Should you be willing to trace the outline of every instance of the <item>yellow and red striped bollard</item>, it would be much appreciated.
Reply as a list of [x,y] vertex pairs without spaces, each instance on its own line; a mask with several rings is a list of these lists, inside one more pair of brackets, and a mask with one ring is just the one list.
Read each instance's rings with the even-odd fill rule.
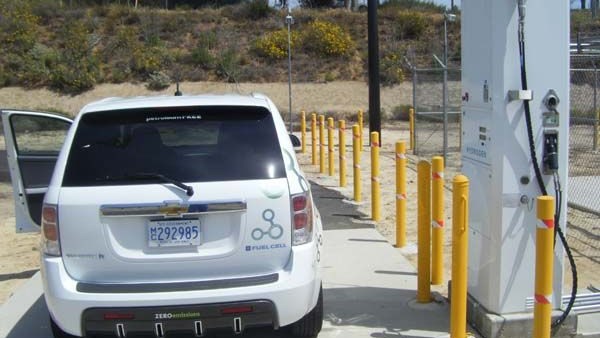
[[306,115],[305,111],[301,111],[301,153],[303,153],[303,155],[306,151]]
[[379,221],[381,217],[380,184],[379,150],[380,146],[379,141],[379,132],[371,132],[370,136],[371,146],[371,191],[372,213],[372,219],[375,221]]
[[334,162],[334,119],[330,117],[327,120],[328,138],[328,142],[327,146],[328,150],[328,172],[329,176],[333,176],[335,171]]
[[312,145],[311,143],[312,153],[312,165],[316,165],[317,163],[317,120],[316,113],[312,113],[311,116],[311,137]]
[[340,187],[345,187],[347,183],[346,182],[346,168],[345,145],[345,121],[343,120],[338,121],[339,127],[338,143],[339,159],[339,169],[340,183]]
[[432,244],[432,266],[431,283],[434,285],[441,285],[443,282],[444,267],[443,256],[444,230],[444,162],[443,157],[439,156],[432,157]]
[[417,169],[418,173],[418,191],[417,195],[418,203],[418,231],[417,235],[418,255],[418,263],[417,272],[418,276],[417,295],[417,302],[422,303],[427,303],[431,302],[430,253],[431,246],[430,242],[431,238],[431,183],[430,179],[431,175],[431,166],[429,162],[423,160],[418,163]]
[[401,248],[406,245],[406,205],[407,201],[406,184],[406,151],[405,142],[397,142],[396,145],[396,247]]
[[362,154],[363,146],[363,112],[364,111],[360,110],[358,112],[358,116],[359,134],[360,135],[359,142],[359,149]]
[[321,173],[325,173],[325,139],[324,132],[325,118],[323,115],[319,115],[319,172]]
[[552,293],[554,253],[553,251],[554,235],[554,213],[555,205],[553,196],[541,196],[537,198],[537,214],[536,245],[535,286],[534,324],[533,337],[538,338],[549,338],[551,334]]
[[360,164],[361,160],[361,156],[359,148],[360,146],[360,138],[359,125],[355,123],[352,128],[353,134],[353,171],[354,193],[354,202],[361,202],[362,198],[361,197],[361,166]]

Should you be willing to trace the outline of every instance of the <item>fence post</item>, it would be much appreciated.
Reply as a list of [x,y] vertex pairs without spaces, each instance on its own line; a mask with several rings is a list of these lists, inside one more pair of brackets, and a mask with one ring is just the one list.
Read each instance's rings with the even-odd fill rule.
[[431,195],[430,188],[431,166],[429,162],[423,160],[418,163],[418,191],[417,195],[418,203],[418,232],[417,236],[418,252],[418,264],[417,271],[418,275],[417,302],[422,303],[427,303],[431,302],[430,277],[430,248],[431,216]]
[[355,123],[352,128],[353,134],[353,170],[354,192],[354,201],[359,202],[361,201],[361,169],[360,164],[361,160],[361,156],[359,148],[360,144],[360,138],[359,125]]
[[554,236],[554,197],[550,196],[541,196],[537,198],[537,211],[536,244],[535,287],[534,324],[533,337],[538,338],[549,338],[551,330],[552,295],[553,271],[553,262],[554,254],[553,250]]
[[339,169],[340,183],[340,187],[346,187],[346,168],[345,145],[345,121],[343,120],[338,121],[339,127],[338,144],[339,144],[338,148],[339,154]]
[[469,182],[468,178],[462,175],[456,175],[453,180],[452,217],[452,274],[451,297],[451,314],[450,331],[452,338],[466,338],[467,277],[468,253],[468,220]]
[[418,100],[417,95],[418,73],[416,67],[413,67],[413,108],[412,106],[413,111],[413,115],[412,128],[413,132],[411,141],[413,142],[411,148],[413,151],[413,155],[417,155],[418,151],[416,141],[417,143],[417,137],[415,128],[416,126],[415,113],[418,112],[418,108],[417,104]]
[[312,113],[311,116],[311,137],[312,145],[311,143],[312,153],[312,165],[316,165],[317,163],[317,122],[316,113]]
[[401,248],[406,245],[406,205],[407,201],[406,184],[406,149],[405,142],[401,141],[396,143],[396,247]]
[[319,115],[319,172],[321,173],[325,173],[325,141],[324,130],[325,118],[323,115]]
[[330,118],[327,119],[327,128],[328,140],[327,144],[328,152],[328,172],[329,176],[333,176],[335,171],[334,164],[334,139],[333,141],[334,133],[334,119],[330,117]]
[[594,116],[595,120],[594,122],[593,145],[593,150],[596,151],[598,147],[599,120],[600,118],[600,111],[598,111],[597,102],[597,97],[598,77],[597,68],[595,64],[594,65],[594,102]]
[[410,149],[414,151],[414,126],[414,108],[410,108],[409,111],[409,138]]
[[303,155],[306,151],[306,115],[305,111],[301,111],[301,153],[303,153]]
[[381,212],[380,189],[379,156],[379,132],[371,132],[370,136],[371,152],[371,186],[372,218],[375,221],[379,221],[381,217]]
[[436,155],[432,160],[432,231],[432,274],[431,279],[433,285],[440,285],[443,283],[444,267],[443,253],[444,233],[444,158]]

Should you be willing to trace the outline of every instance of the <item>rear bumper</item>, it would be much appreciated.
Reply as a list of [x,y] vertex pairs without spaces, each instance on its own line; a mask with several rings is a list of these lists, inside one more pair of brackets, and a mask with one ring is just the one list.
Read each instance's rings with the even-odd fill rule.
[[[265,301],[272,303],[274,307],[273,322],[274,327],[288,325],[300,319],[316,305],[321,281],[317,244],[317,240],[305,245],[293,247],[291,258],[285,268],[278,272],[279,278],[273,283],[240,287],[208,289],[200,290],[142,293],[99,293],[81,292],[77,290],[78,281],[72,279],[66,271],[60,257],[42,257],[42,270],[46,303],[51,315],[60,328],[70,334],[82,336],[84,332],[83,314],[87,309],[104,308],[112,309],[127,308],[139,308],[152,309],[162,307],[185,306],[194,306],[214,304]],[[231,327],[230,321],[226,326]]]

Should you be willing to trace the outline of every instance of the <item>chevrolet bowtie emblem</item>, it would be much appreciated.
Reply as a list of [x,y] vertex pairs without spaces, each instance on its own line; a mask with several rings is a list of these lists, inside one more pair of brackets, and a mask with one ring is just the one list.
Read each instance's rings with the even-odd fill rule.
[[189,211],[189,206],[188,205],[184,205],[179,203],[165,202],[164,206],[159,207],[159,212],[168,216],[178,216]]

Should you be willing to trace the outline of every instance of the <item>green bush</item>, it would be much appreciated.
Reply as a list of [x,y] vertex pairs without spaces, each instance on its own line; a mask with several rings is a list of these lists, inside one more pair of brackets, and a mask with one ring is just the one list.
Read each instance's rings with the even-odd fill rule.
[[163,72],[154,72],[149,75],[149,78],[146,87],[151,90],[161,90],[169,87],[170,83],[171,83],[171,79],[168,75]]
[[217,59],[217,67],[216,72],[219,77],[228,82],[234,83],[237,82],[241,71],[240,58],[238,52],[235,48],[229,48],[222,51],[219,55]]
[[391,52],[386,54],[381,58],[380,63],[380,79],[382,84],[390,86],[392,85],[401,83],[404,80],[405,76],[402,66],[402,56],[400,52]]
[[99,77],[99,63],[93,51],[94,43],[83,22],[79,21],[66,23],[59,32],[62,47],[57,59],[57,63],[50,72],[50,83],[53,88],[66,93],[76,94],[93,88]]
[[27,1],[11,0],[2,0],[0,3],[0,45],[2,45],[3,53],[12,52],[23,55],[33,47],[37,40],[39,17],[33,14],[30,6]]
[[192,51],[190,56],[193,63],[202,67],[205,69],[209,69],[214,67],[215,62],[215,58],[214,53],[212,50],[216,48],[217,42],[217,38],[215,33],[211,31],[205,31],[200,33],[197,38],[197,45]]
[[412,11],[401,11],[398,15],[397,22],[394,28],[395,28],[397,38],[402,39],[420,39],[428,27],[428,22],[426,17],[422,14],[418,12]]
[[316,20],[309,24],[307,29],[304,33],[302,44],[305,48],[321,56],[339,56],[348,55],[355,45],[355,44],[350,35],[340,26],[334,23]]
[[[258,55],[273,59],[281,59],[288,56],[288,32],[286,28],[271,32],[270,32],[254,41],[254,48]],[[292,31],[290,35],[290,42],[292,50],[296,46],[299,39],[299,33],[296,31]]]

